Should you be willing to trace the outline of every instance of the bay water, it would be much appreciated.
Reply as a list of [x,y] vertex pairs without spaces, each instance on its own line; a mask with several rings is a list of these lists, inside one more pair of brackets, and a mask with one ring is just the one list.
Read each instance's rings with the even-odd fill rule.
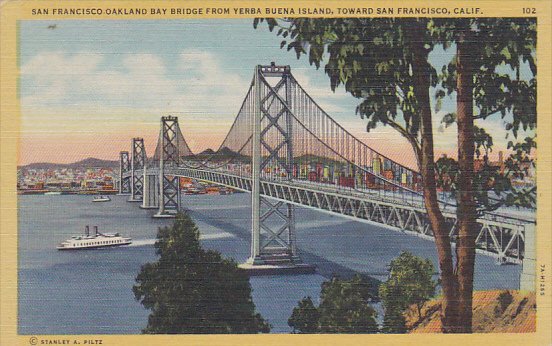
[[[105,203],[91,203],[92,197],[80,195],[21,195],[18,204],[18,334],[137,334],[146,326],[149,312],[134,299],[132,287],[142,264],[156,260],[153,244],[159,227],[172,224],[172,219],[152,219],[155,210],[141,210],[138,203],[127,203],[128,196],[112,196],[112,201]],[[309,295],[318,304],[321,283],[335,275],[349,276],[355,273],[362,273],[380,280],[386,280],[388,263],[404,250],[432,260],[438,269],[434,242],[395,231],[303,208],[297,208],[296,217],[297,241],[300,254],[304,261],[317,266],[317,273],[310,275],[280,275],[252,277],[253,299],[258,312],[270,322],[273,333],[290,333],[287,321],[298,301]],[[188,211],[200,229],[202,244],[207,248],[216,250],[240,263],[249,257],[251,216],[250,194],[239,193],[231,195],[182,195],[184,208]],[[479,290],[488,289],[518,289],[521,269],[520,265],[497,265],[495,259],[478,254],[476,262],[475,288]],[[116,233],[133,238],[133,244],[126,247],[81,251],[57,251],[56,244],[72,236],[83,234],[85,225],[99,226],[100,232]],[[382,310],[376,305],[381,320]]]

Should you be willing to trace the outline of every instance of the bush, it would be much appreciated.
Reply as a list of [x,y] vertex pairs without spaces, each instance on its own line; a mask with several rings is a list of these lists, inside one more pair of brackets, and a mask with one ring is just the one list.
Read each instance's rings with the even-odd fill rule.
[[389,276],[388,280],[380,285],[379,291],[379,295],[382,301],[385,312],[383,332],[394,333],[404,333],[406,329],[404,323],[404,317],[400,317],[410,305],[416,305],[419,318],[421,318],[421,310],[424,303],[434,296],[437,282],[432,279],[434,272],[434,268],[431,262],[427,259],[423,259],[408,252],[402,252],[400,256],[391,261],[389,268]]
[[293,328],[294,332],[307,333],[375,333],[379,330],[375,320],[376,312],[370,305],[374,298],[372,294],[373,288],[369,281],[357,275],[350,280],[343,280],[335,277],[328,281],[323,283],[320,297],[321,301],[319,307],[314,306],[310,297],[304,298],[293,311],[292,315],[287,323]]
[[406,324],[406,320],[403,314],[403,312],[398,309],[392,308],[388,308],[385,312],[382,330],[383,333],[396,334],[403,334],[407,332]]
[[495,307],[495,316],[498,316],[504,313],[508,307],[513,301],[513,297],[511,293],[509,291],[505,291],[500,293],[497,300],[498,300],[499,305]]

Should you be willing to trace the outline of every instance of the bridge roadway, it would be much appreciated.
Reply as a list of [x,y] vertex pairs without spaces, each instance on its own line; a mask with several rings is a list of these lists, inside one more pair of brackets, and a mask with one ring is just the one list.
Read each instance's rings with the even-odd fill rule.
[[[434,239],[422,199],[409,199],[393,197],[391,193],[381,195],[374,192],[353,190],[349,188],[337,188],[336,186],[299,181],[268,180],[261,178],[261,195],[285,202],[379,226],[428,239]],[[494,257],[501,263],[512,263],[521,264],[523,260],[525,236],[525,232],[534,232],[535,221],[499,214],[485,213],[478,220],[477,252]],[[251,192],[251,178],[223,171],[182,167],[164,167],[165,175],[180,176],[210,182],[246,192]],[[456,218],[454,206],[449,205],[442,209],[450,231],[450,235],[454,237],[456,230]],[[156,179],[159,175],[159,168],[147,168],[147,176]],[[143,175],[143,170],[136,170],[135,175]],[[122,177],[130,176],[129,172]]]

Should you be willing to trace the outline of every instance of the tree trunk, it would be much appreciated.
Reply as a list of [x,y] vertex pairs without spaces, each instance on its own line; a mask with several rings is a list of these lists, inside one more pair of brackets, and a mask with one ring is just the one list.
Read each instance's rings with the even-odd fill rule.
[[457,271],[459,294],[459,321],[460,332],[467,333],[472,333],[472,300],[475,257],[476,221],[477,217],[473,183],[474,175],[474,152],[475,148],[474,137],[473,98],[473,69],[471,61],[473,57],[473,38],[470,34],[469,21],[458,31],[457,44],[457,115],[458,137],[458,164],[459,168],[457,202],[457,223],[458,227],[457,256]]
[[444,217],[439,207],[436,188],[436,184],[432,120],[429,91],[430,87],[429,74],[428,52],[424,46],[424,37],[426,21],[413,20],[411,29],[408,33],[413,56],[413,74],[416,79],[415,93],[420,109],[421,125],[420,129],[421,135],[421,172],[423,183],[424,203],[434,235],[438,256],[443,294],[443,299],[441,313],[442,331],[446,333],[458,332],[458,285],[453,269],[452,251],[449,234],[446,226]]

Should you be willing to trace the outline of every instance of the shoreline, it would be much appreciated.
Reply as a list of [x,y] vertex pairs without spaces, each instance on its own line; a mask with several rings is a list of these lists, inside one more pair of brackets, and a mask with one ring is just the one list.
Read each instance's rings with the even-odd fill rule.
[[17,190],[17,195],[43,195],[49,193],[55,193],[51,195],[114,195],[119,192],[116,190],[91,190],[77,191],[55,190]]

